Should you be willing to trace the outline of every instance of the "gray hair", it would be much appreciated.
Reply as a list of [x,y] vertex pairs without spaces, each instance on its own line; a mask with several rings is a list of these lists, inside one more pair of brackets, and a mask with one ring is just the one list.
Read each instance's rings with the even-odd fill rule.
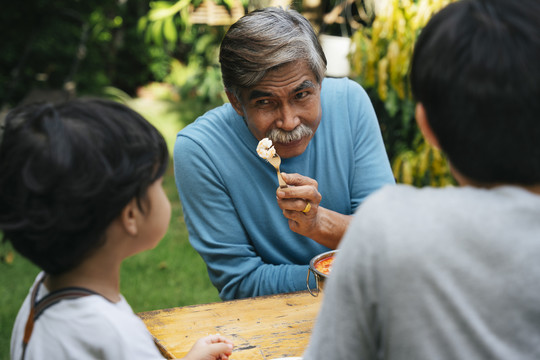
[[224,85],[226,90],[232,93],[238,98],[239,89],[255,86],[270,71],[293,61],[307,61],[316,78],[317,82],[321,83],[325,75],[327,61],[321,46],[309,21],[295,10],[272,7],[252,11],[240,19],[230,27],[221,44],[219,57]]

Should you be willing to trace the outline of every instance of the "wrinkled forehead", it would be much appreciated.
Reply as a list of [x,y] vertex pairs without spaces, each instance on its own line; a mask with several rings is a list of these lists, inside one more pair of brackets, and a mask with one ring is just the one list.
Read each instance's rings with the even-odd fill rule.
[[320,89],[320,85],[314,73],[306,62],[301,62],[297,63],[289,63],[283,66],[277,67],[270,71],[254,86],[242,89],[241,94],[243,100],[249,101],[257,98],[279,96],[289,96],[296,93],[307,90],[315,90]]
[[[270,90],[259,89],[255,87],[255,88],[248,89],[245,93],[248,101],[251,100],[264,97],[270,97],[277,96],[278,94]],[[319,86],[311,80],[305,80],[297,86],[292,88],[287,91],[289,95],[309,89],[315,89]]]

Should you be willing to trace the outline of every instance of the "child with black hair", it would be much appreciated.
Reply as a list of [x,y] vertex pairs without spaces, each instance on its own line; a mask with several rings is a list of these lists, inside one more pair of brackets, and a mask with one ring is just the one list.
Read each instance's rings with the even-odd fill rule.
[[[167,231],[171,213],[170,204],[162,187],[162,178],[168,164],[168,151],[162,135],[140,115],[123,105],[108,100],[74,100],[60,105],[36,104],[15,109],[6,116],[3,134],[0,139],[0,230],[17,251],[42,269],[24,302],[16,319],[11,340],[11,359],[151,359],[162,358],[143,322],[136,316],[120,292],[120,266],[125,258],[156,246]],[[229,340],[219,335],[210,335],[197,341],[185,358],[205,360],[228,359],[233,347]]]
[[410,76],[413,93],[417,101],[416,120],[425,138],[443,150],[460,187],[416,188],[404,185],[384,188],[375,193],[360,206],[342,241],[330,276],[325,287],[325,297],[304,359],[419,359],[540,359],[540,0],[460,0],[450,4],[433,16],[420,34],[415,46]]

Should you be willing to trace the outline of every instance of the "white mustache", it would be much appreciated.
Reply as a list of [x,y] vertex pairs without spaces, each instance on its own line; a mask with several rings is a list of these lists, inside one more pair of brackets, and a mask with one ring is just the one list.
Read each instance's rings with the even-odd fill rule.
[[272,142],[287,143],[299,140],[305,137],[311,137],[313,134],[313,130],[304,124],[301,124],[291,131],[285,131],[279,128],[275,128],[269,131],[266,135]]

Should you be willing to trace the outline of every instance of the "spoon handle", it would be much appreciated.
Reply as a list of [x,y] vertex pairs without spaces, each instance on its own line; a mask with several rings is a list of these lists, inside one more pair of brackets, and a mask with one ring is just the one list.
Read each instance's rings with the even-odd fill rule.
[[283,179],[281,173],[279,169],[276,169],[277,173],[277,175],[280,189],[281,188],[287,188],[288,186],[284,180]]

